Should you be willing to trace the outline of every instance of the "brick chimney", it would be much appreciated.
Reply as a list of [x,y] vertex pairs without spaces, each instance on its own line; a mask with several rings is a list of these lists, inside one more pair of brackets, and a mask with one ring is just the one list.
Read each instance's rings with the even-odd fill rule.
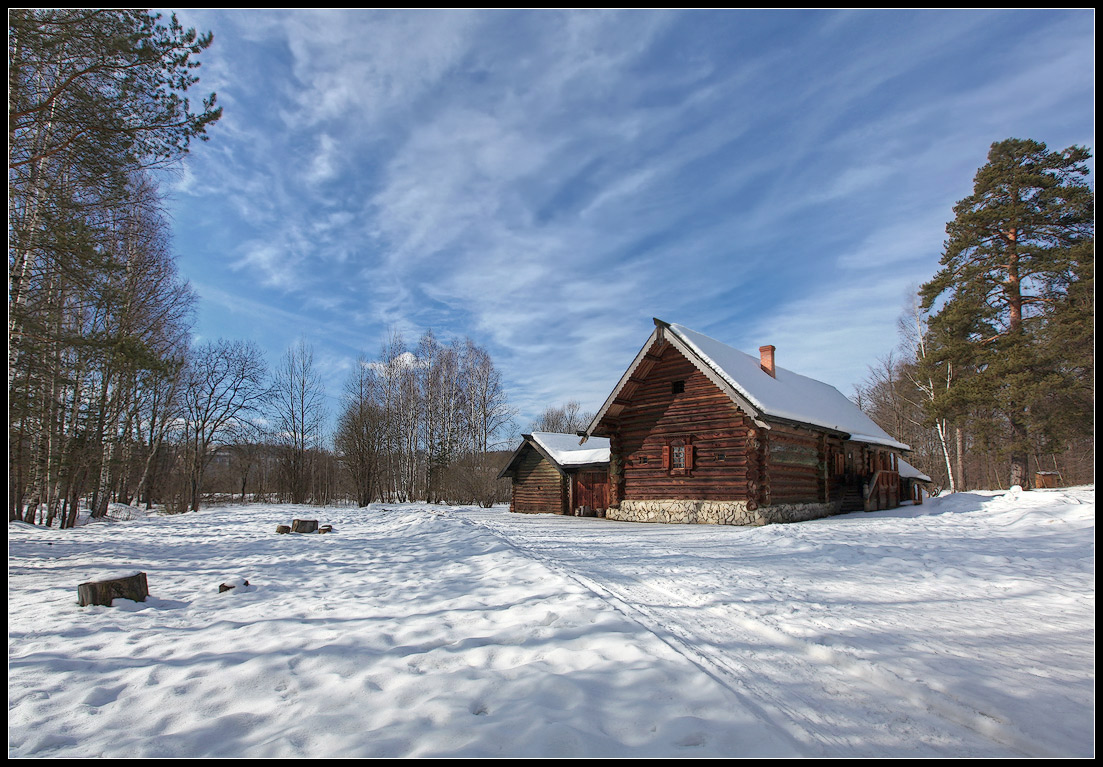
[[771,345],[768,345],[759,347],[760,357],[760,365],[763,371],[776,379],[774,358],[775,352],[775,346]]

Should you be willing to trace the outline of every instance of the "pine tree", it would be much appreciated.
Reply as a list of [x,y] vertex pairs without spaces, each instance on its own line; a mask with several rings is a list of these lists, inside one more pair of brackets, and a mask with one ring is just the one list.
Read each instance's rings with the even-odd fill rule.
[[992,144],[987,163],[976,174],[973,194],[956,204],[938,274],[920,290],[924,310],[932,311],[929,327],[934,360],[954,365],[956,380],[932,405],[936,417],[987,417],[1000,429],[1011,464],[1010,484],[1027,486],[1027,462],[1030,452],[1068,428],[1091,428],[1090,411],[1082,413],[1083,404],[1064,397],[1059,419],[1053,411],[1055,395],[1083,385],[1083,360],[1071,361],[1066,343],[1079,333],[1078,349],[1084,348],[1084,333],[1091,335],[1090,323],[1085,327],[1084,281],[1094,274],[1094,194],[1084,179],[1090,154],[1081,146],[1051,153],[1044,144],[1030,140],[1010,139]]
[[182,28],[174,15],[165,26],[159,14],[127,9],[14,9],[9,15],[9,286],[8,309],[9,357],[9,398],[19,360],[25,326],[36,319],[26,315],[36,276],[54,260],[68,270],[85,271],[94,267],[87,249],[58,247],[62,230],[87,225],[88,215],[126,200],[126,188],[136,170],[169,165],[187,153],[192,139],[207,140],[206,130],[222,116],[213,93],[202,101],[202,111],[194,111],[186,91],[197,82],[198,56],[211,45],[213,35]]

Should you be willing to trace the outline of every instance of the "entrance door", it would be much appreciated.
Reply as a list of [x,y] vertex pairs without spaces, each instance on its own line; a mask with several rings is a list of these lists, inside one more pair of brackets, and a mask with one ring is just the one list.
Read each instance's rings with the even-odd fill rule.
[[604,471],[579,471],[574,476],[574,491],[573,496],[575,509],[582,507],[588,507],[592,509],[606,509],[608,505],[608,473]]

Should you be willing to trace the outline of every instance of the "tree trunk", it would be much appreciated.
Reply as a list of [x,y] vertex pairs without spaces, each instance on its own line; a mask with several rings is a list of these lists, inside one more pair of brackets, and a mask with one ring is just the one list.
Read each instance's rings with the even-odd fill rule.
[[1018,418],[1010,418],[1009,422],[1012,434],[1012,449],[1010,453],[1011,467],[1009,486],[1013,487],[1017,485],[1025,489],[1030,489],[1028,469],[1028,457],[1027,446],[1029,442],[1027,428]]
[[940,446],[942,451],[944,462],[948,477],[949,487],[951,493],[956,493],[958,489],[955,479],[955,472],[952,466],[947,443],[946,434],[947,426],[945,420],[940,420],[936,422],[936,430]]
[[959,488],[964,491],[967,487],[964,466],[964,439],[962,427],[955,427],[956,437],[956,457],[955,455],[957,482]]

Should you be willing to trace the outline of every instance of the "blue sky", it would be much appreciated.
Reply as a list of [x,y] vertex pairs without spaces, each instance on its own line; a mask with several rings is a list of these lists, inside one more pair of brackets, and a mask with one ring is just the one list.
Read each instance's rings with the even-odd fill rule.
[[489,350],[501,371],[522,429],[546,406],[574,399],[597,410],[652,329],[652,316],[685,325],[751,353],[764,343],[777,346],[777,365],[829,382],[847,394],[897,342],[896,321],[918,285],[935,274],[952,205],[967,194],[992,142],[1012,137],[1037,139],[1055,149],[1094,144],[1094,11],[187,11],[177,11],[183,24],[215,32],[214,45],[203,54],[197,95],[216,91],[225,115],[166,185],[180,268],[200,294],[196,336],[254,339],[274,363],[302,336],[312,345],[334,403],[359,354],[374,356],[393,330],[413,345],[428,327],[441,339],[468,336]]

